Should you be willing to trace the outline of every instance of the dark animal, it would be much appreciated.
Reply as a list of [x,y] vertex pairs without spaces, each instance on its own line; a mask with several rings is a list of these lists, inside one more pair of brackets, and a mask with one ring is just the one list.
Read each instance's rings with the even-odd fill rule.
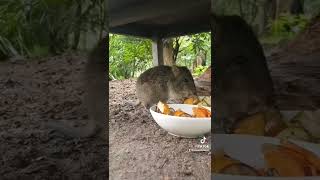
[[197,95],[195,86],[193,78],[190,72],[186,67],[170,66],[158,66],[151,68],[141,74],[138,79],[136,85],[136,94],[140,102],[147,108],[148,108],[159,101],[165,102],[169,99],[177,99],[181,100],[188,97],[193,97]]
[[212,39],[213,59],[212,65],[213,71],[213,79],[212,83],[213,87],[213,106],[214,116],[218,124],[221,125],[226,132],[230,131],[233,124],[239,119],[253,113],[266,110],[273,107],[273,84],[267,65],[263,50],[253,31],[247,23],[240,16],[218,16],[212,15],[211,20],[213,41]]

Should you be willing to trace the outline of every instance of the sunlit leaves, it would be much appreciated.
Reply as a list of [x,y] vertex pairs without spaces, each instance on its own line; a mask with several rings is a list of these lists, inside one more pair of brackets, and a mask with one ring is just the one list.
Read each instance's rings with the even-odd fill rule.
[[[142,39],[126,36],[110,34],[109,49],[109,75],[117,79],[124,79],[126,78],[137,77],[139,74],[152,66],[152,48],[151,41],[146,39]],[[195,60],[197,55],[202,51],[205,55],[206,64],[210,64],[211,52],[210,33],[195,34],[197,35],[185,36],[179,37],[178,41],[180,46],[177,60],[177,64],[180,65],[187,66],[191,69],[192,62]],[[176,41],[174,41],[174,46],[176,45]]]
[[196,58],[197,55],[199,55],[200,51],[206,55],[205,60],[206,60],[206,64],[210,64],[211,62],[211,34],[209,33],[198,33],[200,34],[195,34],[193,35],[180,37],[181,39],[181,43],[180,52],[178,55],[177,64],[186,66],[191,67],[192,63]]
[[109,73],[114,77],[118,79],[122,79],[137,76],[144,70],[152,65],[152,58],[151,41],[144,39],[139,39],[132,37],[110,34],[109,43]]

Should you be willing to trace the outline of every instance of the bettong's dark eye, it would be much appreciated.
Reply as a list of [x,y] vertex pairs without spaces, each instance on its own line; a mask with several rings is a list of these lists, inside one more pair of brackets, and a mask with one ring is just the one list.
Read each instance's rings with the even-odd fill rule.
[[243,65],[247,63],[247,59],[241,56],[237,56],[235,57],[228,63],[227,67],[230,68],[239,68]]
[[238,56],[234,58],[232,63],[237,65],[241,65],[246,63],[247,61],[247,59],[241,56]]

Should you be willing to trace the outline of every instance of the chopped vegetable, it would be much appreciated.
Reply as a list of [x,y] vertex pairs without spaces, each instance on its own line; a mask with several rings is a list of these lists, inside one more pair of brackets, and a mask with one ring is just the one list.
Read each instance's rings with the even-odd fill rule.
[[253,115],[241,120],[235,124],[234,131],[232,131],[236,134],[243,134],[260,135],[264,135],[265,129],[265,118],[263,113],[257,113]]
[[214,153],[213,162],[213,172],[218,173],[234,175],[243,175],[283,177],[295,177],[316,176],[320,176],[320,158],[314,153],[287,140],[281,140],[279,145],[267,143],[263,144],[261,149],[264,156],[265,168],[256,169],[230,157],[221,150]]
[[186,100],[185,98],[184,104],[186,104],[195,105],[199,103],[199,99],[197,98],[187,98]]
[[162,113],[167,115],[170,114],[170,109],[168,105],[160,101],[159,101],[157,105],[157,107],[160,111]]
[[207,117],[211,117],[211,112],[205,108],[201,107],[197,107],[193,108],[193,116],[196,117],[203,118]]
[[211,111],[205,108],[200,106],[199,107],[195,107],[191,110],[193,110],[193,114],[191,115],[181,110],[182,109],[174,110],[174,109],[169,107],[169,105],[160,101],[159,101],[156,107],[157,109],[156,111],[163,114],[176,116],[181,117],[189,117],[202,118],[206,118],[211,117]]

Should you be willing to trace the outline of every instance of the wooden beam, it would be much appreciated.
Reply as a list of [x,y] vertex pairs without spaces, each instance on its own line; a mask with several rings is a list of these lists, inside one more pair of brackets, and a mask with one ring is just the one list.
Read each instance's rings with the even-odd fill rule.
[[156,0],[142,5],[140,4],[121,9],[116,9],[109,11],[109,26],[114,27],[135,22],[154,18],[166,15],[172,15],[187,11],[190,13],[197,9],[201,9],[205,8],[204,10],[208,9],[210,12],[210,0],[193,0],[189,1],[183,0]]
[[157,28],[159,32],[160,32],[158,36],[162,38],[165,38],[174,37],[187,35],[200,33],[205,32],[210,32],[210,23],[209,18],[207,19],[202,19],[197,21],[193,21],[189,23],[186,22],[173,24],[169,26],[163,27],[164,26],[160,27]]
[[152,33],[155,28],[154,26],[150,26],[134,24],[129,24],[131,25],[127,25],[110,28],[110,32],[116,34],[126,35],[140,37],[145,38],[149,38],[150,40],[153,36],[153,33]]
[[160,26],[151,26],[145,27],[145,25],[127,25],[114,28],[110,28],[110,33],[125,35],[134,36],[138,37],[151,39],[156,36],[156,37],[163,38],[168,38],[180,36],[188,35],[205,32],[210,32],[210,26],[209,22],[205,22],[201,23],[199,22],[195,24],[188,24],[190,25],[185,24],[169,25],[168,27]]
[[154,39],[152,43],[152,48],[153,62],[153,66],[155,66],[164,65],[163,52],[163,44],[162,39],[156,38],[158,39]]

